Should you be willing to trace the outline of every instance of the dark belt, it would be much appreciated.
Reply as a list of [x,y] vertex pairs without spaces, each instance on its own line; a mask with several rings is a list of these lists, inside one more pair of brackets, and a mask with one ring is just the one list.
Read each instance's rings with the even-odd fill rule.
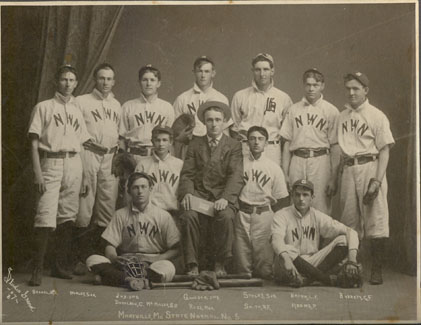
[[345,157],[344,160],[344,165],[349,166],[365,164],[369,162],[371,162],[377,160],[378,156],[379,155],[360,155],[362,156],[350,157]]
[[294,151],[293,150],[293,154],[299,157],[307,159],[308,158],[316,157],[328,154],[330,153],[330,149],[326,148],[324,149],[298,149]]
[[102,156],[106,154],[113,154],[117,152],[118,148],[117,146],[110,148],[104,148],[93,146],[88,146],[84,148],[94,153]]
[[141,148],[133,147],[129,147],[127,152],[135,155],[144,156],[150,156],[151,154],[152,147],[146,147],[146,146]]
[[248,214],[252,214],[254,212],[257,214],[261,214],[262,212],[269,211],[270,209],[269,205],[251,205],[246,203],[242,201],[239,201],[239,210],[243,212]]
[[43,150],[39,150],[39,152],[41,156],[41,158],[49,158],[58,159],[71,158],[73,157],[78,153],[74,152],[63,152],[65,151],[57,152],[48,152]]

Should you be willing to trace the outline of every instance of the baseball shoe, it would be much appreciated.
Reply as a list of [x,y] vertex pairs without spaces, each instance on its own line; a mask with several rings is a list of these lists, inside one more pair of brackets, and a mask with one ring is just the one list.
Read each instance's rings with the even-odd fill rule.
[[378,285],[383,284],[382,272],[382,268],[378,266],[372,266],[371,273],[370,284],[374,285]]
[[29,286],[40,286],[42,282],[42,278],[43,272],[42,268],[36,267],[33,270],[31,278],[29,281]]
[[186,274],[190,276],[198,276],[199,274],[199,270],[197,265],[192,263],[188,265],[188,270]]
[[76,265],[73,271],[73,274],[78,275],[84,275],[86,274],[88,270],[85,264],[80,261],[76,264]]
[[218,262],[216,262],[215,265],[215,269],[216,277],[222,277],[227,275],[227,273],[223,264]]

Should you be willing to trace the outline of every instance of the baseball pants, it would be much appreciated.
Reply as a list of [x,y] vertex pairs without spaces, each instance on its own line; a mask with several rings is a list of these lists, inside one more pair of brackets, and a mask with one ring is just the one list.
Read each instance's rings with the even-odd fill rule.
[[41,158],[41,169],[45,184],[46,190],[40,197],[38,202],[36,216],[35,215],[34,227],[47,227],[56,228],[56,226],[69,221],[75,221],[79,208],[79,196],[81,187],[82,175],[82,163],[79,153],[74,156],[65,158]]
[[[280,143],[278,144],[266,144],[265,148],[264,153],[265,156],[273,161],[279,166],[281,166],[281,145]],[[250,152],[249,147],[247,142],[242,142],[242,148],[243,156],[247,158]]]
[[312,203],[313,207],[321,211],[326,214],[331,215],[332,207],[331,198],[326,195],[325,192],[326,188],[331,177],[331,168],[330,155],[325,155],[309,158],[302,158],[292,154],[289,170],[289,180],[291,185],[298,180],[303,179],[311,181],[314,185],[314,194],[315,196]]
[[84,164],[85,177],[89,187],[88,196],[80,198],[78,216],[76,220],[76,227],[87,227],[90,223],[92,217],[94,217],[93,222],[102,227],[106,227],[114,214],[118,192],[118,178],[111,173],[113,154],[100,155],[84,149],[81,155],[83,164]]
[[360,240],[365,237],[370,238],[380,238],[389,237],[389,215],[387,199],[387,181],[385,175],[377,197],[370,205],[363,205],[363,198],[367,190],[370,179],[376,177],[378,160],[364,164],[351,166],[344,166],[342,177],[340,197],[340,202],[342,213],[341,218],[341,222],[353,229],[357,231]]
[[237,270],[237,273],[252,273],[263,278],[267,279],[271,278],[274,252],[269,241],[271,230],[271,225],[274,213],[270,210],[259,214],[255,213],[250,214],[240,211],[237,213],[235,225],[234,255],[234,259]]

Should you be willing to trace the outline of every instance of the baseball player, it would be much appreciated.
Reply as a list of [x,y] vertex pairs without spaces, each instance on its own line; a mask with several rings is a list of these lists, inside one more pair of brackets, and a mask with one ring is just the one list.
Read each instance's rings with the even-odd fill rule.
[[[102,233],[114,214],[118,188],[118,178],[112,174],[111,168],[113,156],[117,152],[119,136],[118,130],[121,116],[121,105],[114,97],[112,91],[115,81],[115,73],[113,67],[107,63],[103,63],[95,68],[93,75],[95,82],[95,88],[91,93],[80,96],[76,98],[82,111],[87,129],[93,140],[85,143],[81,156],[85,172],[85,176],[91,190],[86,197],[80,197],[79,212],[75,223],[79,233],[79,243],[84,244],[80,248],[81,260],[85,261],[91,253],[82,251],[90,249],[84,245],[91,246],[86,241],[83,234],[89,225],[93,216],[94,231],[88,235],[93,242],[98,242]],[[74,273],[84,273],[79,261]]]
[[[206,126],[197,118],[197,110],[201,104],[207,101],[218,101],[229,105],[227,97],[218,91],[213,86],[213,81],[216,75],[215,64],[211,58],[206,56],[201,56],[194,61],[193,68],[193,73],[195,78],[195,82],[192,88],[184,92],[175,99],[174,108],[176,118],[183,114],[192,114],[195,118],[195,126],[192,131],[192,135],[198,137],[206,135]],[[181,152],[179,158],[184,160],[187,149],[187,145],[182,143],[188,143],[185,138],[190,135],[188,132],[180,134],[176,139],[175,146],[181,146],[182,148],[174,151]],[[228,129],[233,122],[231,118],[224,125],[224,130],[225,134],[229,135]]]
[[359,71],[346,74],[344,81],[349,101],[344,110],[340,113],[338,127],[338,141],[342,151],[343,169],[341,184],[341,196],[342,222],[357,231],[360,239],[365,237],[371,239],[372,259],[372,266],[370,283],[379,284],[383,283],[382,274],[382,262],[384,255],[385,240],[389,235],[389,216],[387,198],[387,186],[386,171],[389,159],[389,150],[394,144],[394,139],[391,132],[389,122],[384,113],[369,103],[367,96],[369,89],[369,81],[367,76]]
[[337,121],[339,114],[338,109],[323,98],[324,82],[324,77],[321,72],[314,68],[304,72],[303,79],[305,97],[290,107],[281,128],[281,137],[285,140],[282,157],[282,166],[289,184],[293,184],[298,179],[308,179],[314,184],[316,193],[313,203],[313,207],[327,214],[331,213],[331,198],[337,191],[337,175],[339,163],[340,151],[337,141]]
[[180,173],[183,165],[183,161],[171,155],[169,151],[173,140],[173,132],[171,128],[158,125],[152,131],[152,142],[154,146],[152,156],[148,157],[142,157],[135,170],[147,173],[151,178],[153,182],[153,187],[151,195],[151,203],[167,211],[172,212],[178,210],[177,192],[179,183]]
[[[355,231],[311,206],[314,196],[314,186],[310,181],[303,179],[295,182],[292,186],[292,196],[293,204],[275,213],[271,229],[271,243],[275,252],[274,273],[276,280],[296,287],[311,283],[314,279],[326,285],[342,285],[337,281],[335,269],[341,261],[347,257],[346,272],[352,276],[359,277],[361,269],[356,260],[359,242],[358,235]],[[320,236],[333,239],[327,246],[319,250]],[[303,277],[307,278],[306,282]]]
[[247,131],[248,144],[250,148],[250,154],[243,158],[244,174],[245,185],[241,191],[239,198],[239,210],[236,217],[235,228],[234,255],[238,273],[253,273],[262,278],[271,278],[273,261],[273,251],[268,239],[270,236],[270,229],[273,217],[273,212],[289,205],[289,196],[283,173],[281,167],[276,164],[264,156],[264,151],[268,136],[268,132],[264,128],[257,126],[253,126]]
[[105,256],[95,255],[90,256],[86,261],[88,268],[96,274],[96,284],[100,283],[112,286],[128,285],[132,290],[139,290],[143,288],[135,278],[137,274],[131,274],[134,270],[127,263],[133,255],[138,261],[146,263],[148,276],[151,270],[160,275],[160,281],[170,282],[175,273],[175,269],[170,260],[177,257],[180,238],[179,232],[170,214],[150,203],[150,197],[153,181],[145,172],[135,172],[128,177],[128,191],[131,197],[130,203],[125,207],[117,211],[114,217],[108,225],[101,237],[107,242],[105,250]]
[[287,110],[292,103],[290,97],[284,92],[274,87],[273,83],[274,69],[274,61],[271,55],[264,53],[259,53],[252,59],[252,70],[254,79],[251,87],[238,91],[234,96],[231,105],[232,118],[234,123],[231,129],[234,137],[243,142],[243,155],[247,157],[249,150],[246,137],[247,131],[250,127],[255,125],[264,127],[269,132],[269,139],[265,151],[265,155],[280,166],[281,164],[281,142],[280,131],[283,119]]
[[79,194],[85,195],[89,190],[83,180],[82,162],[79,154],[82,143],[90,139],[81,111],[72,94],[77,85],[77,74],[76,69],[70,66],[63,66],[58,69],[56,76],[57,90],[53,98],[39,103],[34,107],[30,120],[28,135],[31,141],[32,162],[35,179],[34,183],[39,194],[39,199],[34,223],[35,249],[33,270],[29,285],[38,287],[42,282],[43,263],[48,241],[49,233],[55,229],[54,255],[52,269],[52,276],[68,279],[73,278],[69,269],[69,260],[72,230],[79,207]]
[[150,156],[152,147],[151,138],[152,129],[157,125],[159,125],[171,127],[174,121],[174,110],[171,104],[159,98],[158,97],[158,90],[161,84],[161,74],[159,70],[151,65],[147,65],[140,68],[139,73],[139,83],[141,91],[140,97],[126,102],[122,107],[122,116],[120,126],[120,147],[126,148],[127,152],[132,153],[137,163],[141,156]]

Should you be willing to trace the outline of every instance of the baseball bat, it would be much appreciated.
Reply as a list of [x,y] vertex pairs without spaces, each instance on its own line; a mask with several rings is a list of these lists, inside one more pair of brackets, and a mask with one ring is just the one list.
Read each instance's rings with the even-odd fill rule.
[[[250,273],[241,273],[237,274],[228,274],[220,276],[217,276],[218,279],[251,279],[252,277]],[[173,282],[185,282],[192,281],[199,275],[175,275],[172,281]]]
[[[221,288],[230,287],[259,287],[263,285],[263,280],[258,278],[252,278],[250,279],[222,279],[218,281]],[[187,281],[185,282],[177,282],[159,283],[151,282],[151,288],[191,288],[193,281]]]

